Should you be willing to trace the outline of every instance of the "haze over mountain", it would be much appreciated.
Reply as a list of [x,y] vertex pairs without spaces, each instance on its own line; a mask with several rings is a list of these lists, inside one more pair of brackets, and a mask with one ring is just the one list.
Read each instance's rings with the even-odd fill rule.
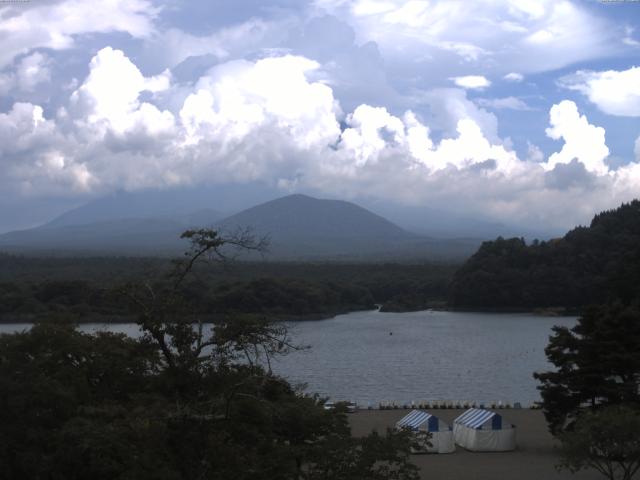
[[[156,206],[163,202],[146,202],[135,196],[136,202],[127,202],[125,197],[118,196],[73,210],[38,228],[8,233],[0,236],[0,248],[12,251],[32,251],[54,253],[107,253],[148,255],[177,253],[185,248],[185,243],[179,239],[180,233],[190,227],[214,227],[230,233],[240,228],[251,228],[257,235],[270,237],[269,257],[281,259],[373,259],[380,260],[398,258],[458,258],[470,255],[481,241],[476,239],[456,240],[438,240],[406,231],[388,220],[353,203],[337,200],[322,200],[304,195],[296,194],[263,203],[222,219],[218,212],[206,209],[183,214],[189,204],[183,201],[168,205],[164,211],[158,211]],[[120,215],[129,214],[119,218],[114,215],[120,207]]]

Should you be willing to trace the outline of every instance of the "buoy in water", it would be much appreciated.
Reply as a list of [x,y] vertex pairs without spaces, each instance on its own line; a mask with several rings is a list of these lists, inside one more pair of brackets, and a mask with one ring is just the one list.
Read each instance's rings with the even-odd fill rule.
[[393,335],[393,332],[389,332],[389,335]]

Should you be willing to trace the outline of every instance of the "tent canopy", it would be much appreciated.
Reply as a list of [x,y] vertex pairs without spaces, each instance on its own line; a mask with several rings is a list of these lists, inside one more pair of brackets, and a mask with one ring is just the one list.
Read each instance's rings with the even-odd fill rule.
[[[396,427],[407,428],[414,430],[423,430],[431,432],[436,432],[440,431],[440,423],[438,417],[421,410],[412,410],[412,411],[396,423]],[[444,426],[447,430],[450,428]]]
[[[497,413],[488,410],[471,408],[454,420],[454,424],[462,425],[468,428],[477,429],[484,429],[499,430],[503,428],[502,416]],[[505,425],[504,428],[511,428],[511,425]]]

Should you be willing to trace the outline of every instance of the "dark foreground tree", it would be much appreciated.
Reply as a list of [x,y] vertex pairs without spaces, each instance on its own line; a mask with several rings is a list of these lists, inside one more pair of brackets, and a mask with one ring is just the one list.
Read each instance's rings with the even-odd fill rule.
[[182,262],[178,263],[167,279],[129,287],[127,298],[138,306],[142,337],[135,339],[110,333],[86,334],[69,325],[41,323],[28,332],[0,336],[0,478],[12,480],[91,480],[306,479],[417,479],[416,467],[409,463],[410,439],[403,433],[376,434],[360,439],[352,438],[345,413],[325,411],[319,398],[303,394],[270,371],[270,359],[295,348],[285,328],[254,317],[231,318],[207,331],[185,300],[185,279],[192,274],[196,263],[207,256],[220,260],[227,259],[226,247],[261,248],[260,243],[247,236],[225,238],[209,230],[186,232],[193,248]]
[[568,470],[574,473],[580,470],[591,468],[596,470],[610,480],[631,480],[640,467],[640,411],[636,408],[631,408],[623,406],[611,406],[583,414],[576,423],[573,429],[560,435],[560,439],[562,443],[561,452],[562,459],[559,468]]
[[621,404],[640,405],[640,311],[637,306],[625,306],[621,304],[589,308],[573,328],[554,327],[554,333],[545,351],[548,359],[556,367],[555,371],[533,374],[543,384],[538,387],[541,393],[543,409],[552,433],[558,434],[570,428],[583,411],[609,405]]

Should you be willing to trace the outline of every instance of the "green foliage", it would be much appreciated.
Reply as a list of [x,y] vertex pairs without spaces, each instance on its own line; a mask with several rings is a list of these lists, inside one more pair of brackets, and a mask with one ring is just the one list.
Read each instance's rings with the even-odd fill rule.
[[[356,310],[371,309],[375,303],[384,304],[383,311],[417,310],[443,304],[449,282],[455,269],[453,265],[429,264],[420,265],[376,264],[233,262],[233,269],[199,263],[193,266],[196,274],[181,282],[181,288],[193,314],[223,317],[229,314],[246,313],[265,315],[277,319],[318,318]],[[101,258],[28,258],[0,254],[0,321],[30,321],[60,315],[78,322],[134,321],[135,307],[121,298],[125,284],[138,284],[149,277],[155,289],[172,287],[162,272],[172,268],[171,261],[160,259],[113,258],[108,263]]]
[[[198,259],[211,256],[218,259],[227,240],[205,230],[192,233],[193,248],[162,283],[131,283],[126,290],[130,305],[136,309],[143,336],[137,340],[114,334],[83,334],[68,324],[48,323],[35,325],[29,332],[0,335],[0,478],[21,480],[104,479],[138,480],[247,479],[381,479],[416,480],[417,468],[409,463],[410,441],[402,434],[374,435],[360,439],[352,439],[345,414],[341,410],[325,411],[319,398],[302,394],[270,371],[270,359],[297,347],[291,343],[286,328],[254,316],[237,317],[215,325],[212,331],[205,331],[203,325],[183,321],[191,315],[188,290],[182,287]],[[246,249],[256,244],[244,237],[237,244]],[[60,298],[58,290],[45,290],[54,298]]]
[[450,302],[454,307],[497,309],[525,309],[560,306],[572,309],[619,299],[628,302],[640,296],[640,201],[636,200],[615,210],[601,213],[595,216],[589,227],[578,227],[566,234],[563,238],[527,245],[523,239],[498,239],[492,242],[485,242],[455,275],[450,290]]
[[613,404],[627,404],[640,406],[640,309],[636,306],[624,306],[619,303],[607,306],[589,308],[573,328],[554,327],[554,334],[545,350],[548,359],[556,367],[555,371],[533,374],[542,384],[539,388],[542,396],[544,412],[552,432],[557,434],[569,428],[584,409]]
[[610,480],[631,480],[640,467],[640,413],[637,408],[631,408],[623,406],[612,406],[583,414],[576,423],[574,428],[570,431],[563,433],[560,437],[562,444],[560,469],[566,469],[574,473],[586,468],[593,468]]

